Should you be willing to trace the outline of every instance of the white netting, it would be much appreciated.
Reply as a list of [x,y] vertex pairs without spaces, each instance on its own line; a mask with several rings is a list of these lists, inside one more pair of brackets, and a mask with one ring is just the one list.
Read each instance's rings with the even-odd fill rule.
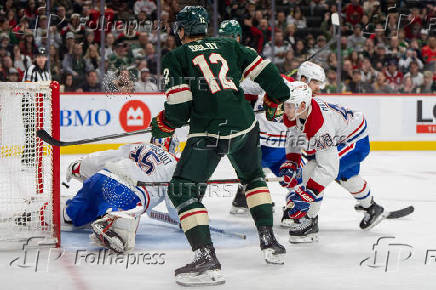
[[53,215],[53,148],[36,137],[36,129],[44,129],[52,135],[52,104],[51,99],[52,95],[49,82],[41,82],[37,83],[0,83],[0,143],[1,147],[0,156],[0,240],[23,240],[41,235],[50,239],[54,236]]

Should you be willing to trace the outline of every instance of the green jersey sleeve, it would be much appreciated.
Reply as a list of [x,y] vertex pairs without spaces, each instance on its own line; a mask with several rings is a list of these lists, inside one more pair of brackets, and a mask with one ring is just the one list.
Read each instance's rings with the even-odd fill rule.
[[243,71],[243,78],[249,78],[258,83],[267,94],[269,99],[278,104],[283,102],[289,98],[290,94],[288,86],[286,85],[277,68],[270,60],[265,60],[258,55],[254,49],[246,47],[238,43],[239,54]]
[[162,62],[162,73],[165,84],[165,94],[167,99],[164,105],[165,109],[165,120],[171,127],[176,128],[180,127],[186,124],[190,118],[190,115],[192,103],[192,92],[183,75],[183,69],[182,65],[174,53],[176,51],[172,51],[165,56]]

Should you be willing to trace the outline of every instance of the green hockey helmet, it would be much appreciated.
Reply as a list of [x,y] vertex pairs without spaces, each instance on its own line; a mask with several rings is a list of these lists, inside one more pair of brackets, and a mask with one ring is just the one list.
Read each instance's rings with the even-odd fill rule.
[[221,21],[220,27],[218,31],[219,36],[227,37],[231,37],[236,38],[237,36],[242,37],[242,30],[237,20],[226,20],[222,22]]
[[184,33],[189,36],[206,35],[207,33],[209,19],[206,9],[200,6],[185,6],[176,16],[176,21],[174,30],[175,34],[180,28],[184,27]]

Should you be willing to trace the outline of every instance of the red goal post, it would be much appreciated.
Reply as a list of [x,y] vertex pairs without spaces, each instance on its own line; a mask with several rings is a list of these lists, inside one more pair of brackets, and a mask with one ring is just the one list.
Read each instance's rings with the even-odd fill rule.
[[60,137],[60,105],[59,82],[6,82],[0,84],[0,241],[9,244],[34,238],[42,244],[54,244],[60,247],[60,147],[51,146],[36,137],[36,131],[43,128],[53,136]]

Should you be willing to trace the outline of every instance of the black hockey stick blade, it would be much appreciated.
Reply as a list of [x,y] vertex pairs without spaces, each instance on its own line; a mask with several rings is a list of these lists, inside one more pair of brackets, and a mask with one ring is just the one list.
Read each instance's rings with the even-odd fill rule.
[[64,141],[58,140],[54,138],[47,132],[43,129],[38,130],[36,135],[45,142],[53,146],[64,146],[77,145],[86,144],[109,139],[114,139],[133,135],[149,133],[151,132],[151,128],[146,128],[148,129],[134,131],[125,133],[108,135],[99,137],[79,140],[73,141]]
[[389,213],[386,218],[387,219],[396,219],[401,218],[410,214],[414,212],[414,207],[412,206],[410,206],[408,207],[394,211],[389,212]]

